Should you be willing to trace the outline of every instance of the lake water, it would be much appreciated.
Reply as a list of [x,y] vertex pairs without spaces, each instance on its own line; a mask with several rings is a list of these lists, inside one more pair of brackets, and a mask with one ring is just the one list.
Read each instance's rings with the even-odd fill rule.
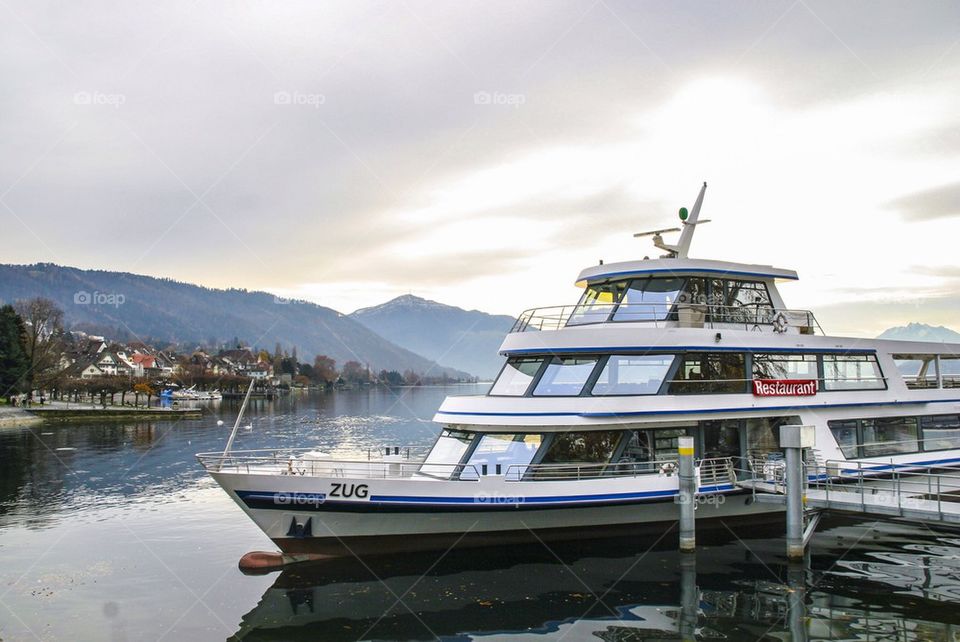
[[[723,529],[702,537],[695,563],[675,552],[675,532],[658,541],[647,538],[471,550],[303,565],[265,576],[245,576],[236,568],[239,557],[249,551],[275,548],[197,465],[194,453],[223,449],[238,404],[225,402],[202,419],[171,422],[92,423],[0,431],[0,640],[250,640],[467,639],[663,640],[693,632],[701,640],[960,640],[960,533],[867,520],[833,519],[821,523],[806,568],[786,565],[779,530],[735,534]],[[430,417],[445,395],[483,392],[483,387],[458,387],[316,393],[254,403],[234,448],[313,446],[328,450],[383,444],[429,445],[437,430]]]

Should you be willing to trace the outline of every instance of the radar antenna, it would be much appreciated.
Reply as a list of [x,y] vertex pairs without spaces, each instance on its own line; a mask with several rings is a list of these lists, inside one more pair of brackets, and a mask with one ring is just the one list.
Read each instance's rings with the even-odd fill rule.
[[[662,258],[687,258],[694,231],[697,225],[710,222],[709,219],[698,220],[707,184],[705,181],[690,213],[685,207],[680,209],[679,216],[683,225],[682,232],[680,228],[669,228],[634,234],[634,238],[652,235],[654,246],[668,253]],[[662,234],[681,231],[680,239],[676,245],[667,244],[663,241]]]

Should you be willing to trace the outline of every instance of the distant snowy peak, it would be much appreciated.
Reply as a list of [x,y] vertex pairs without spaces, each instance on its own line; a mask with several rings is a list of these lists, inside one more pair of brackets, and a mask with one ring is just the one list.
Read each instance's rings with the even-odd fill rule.
[[460,310],[458,308],[422,298],[411,294],[406,294],[395,298],[382,304],[356,310],[353,314],[359,316],[398,310]]
[[889,328],[882,333],[876,338],[883,339],[955,343],[960,343],[960,333],[943,326],[933,326],[921,323],[912,322],[904,326]]

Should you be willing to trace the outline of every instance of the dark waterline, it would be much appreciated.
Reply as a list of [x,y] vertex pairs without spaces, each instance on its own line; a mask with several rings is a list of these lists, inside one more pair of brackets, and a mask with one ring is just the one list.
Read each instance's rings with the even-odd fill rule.
[[[952,640],[960,635],[960,533],[892,523],[836,519],[821,523],[806,569],[787,566],[778,530],[718,531],[702,538],[694,566],[675,552],[676,535],[545,546],[539,545],[330,562],[257,577],[241,575],[235,563],[247,550],[272,550],[272,545],[196,464],[194,453],[223,449],[237,406],[226,401],[201,420],[64,425],[0,431],[0,639],[129,640],[205,640],[510,639],[679,640],[681,628],[694,626],[698,639],[781,640],[798,633],[810,640]],[[429,445],[438,430],[430,419],[445,395],[483,392],[484,386],[395,390],[376,389],[289,397],[273,402],[255,402],[235,447],[311,446],[339,452],[389,444]]]

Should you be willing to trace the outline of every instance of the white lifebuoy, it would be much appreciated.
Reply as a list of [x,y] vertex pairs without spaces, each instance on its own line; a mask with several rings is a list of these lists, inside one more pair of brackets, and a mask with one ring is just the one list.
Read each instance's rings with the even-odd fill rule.
[[665,462],[659,466],[659,472],[661,476],[672,476],[676,471],[677,465],[672,462]]
[[773,322],[773,327],[774,331],[781,334],[786,332],[789,326],[789,322],[787,318],[782,311],[774,317]]

